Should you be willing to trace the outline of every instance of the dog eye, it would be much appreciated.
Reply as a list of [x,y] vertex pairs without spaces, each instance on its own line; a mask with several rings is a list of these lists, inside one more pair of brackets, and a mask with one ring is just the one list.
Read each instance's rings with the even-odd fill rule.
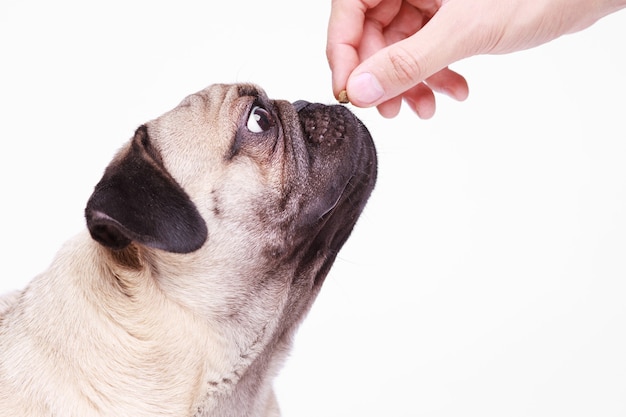
[[254,106],[251,111],[247,123],[247,127],[250,132],[255,133],[261,133],[267,131],[273,127],[274,123],[273,119],[270,113],[262,107],[258,106]]

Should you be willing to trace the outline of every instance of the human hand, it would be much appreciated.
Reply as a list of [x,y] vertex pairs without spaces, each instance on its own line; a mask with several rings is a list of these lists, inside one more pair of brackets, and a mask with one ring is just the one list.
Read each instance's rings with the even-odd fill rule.
[[583,29],[602,17],[625,6],[625,0],[537,0],[530,2],[526,0],[503,1],[494,0],[333,0],[328,30],[327,55],[332,74],[333,90],[336,97],[345,88],[352,103],[360,107],[377,106],[380,114],[388,118],[398,114],[403,99],[421,118],[430,118],[435,112],[435,92],[442,93],[459,100],[464,100],[468,95],[468,85],[463,76],[449,69],[448,65],[468,56],[487,53],[500,54],[534,47],[568,33]]
[[438,2],[429,0],[408,2],[400,0],[333,0],[328,30],[327,54],[333,77],[333,90],[336,96],[345,87],[352,103],[357,106],[366,107],[377,105],[380,113],[385,117],[394,117],[400,110],[402,99],[422,118],[429,118],[434,114],[435,108],[434,90],[463,101],[468,95],[468,84],[462,76],[446,68],[446,64],[441,64],[437,71],[430,71],[416,58],[424,55],[419,49],[419,37],[415,45],[406,45],[411,37],[420,31],[439,9]]

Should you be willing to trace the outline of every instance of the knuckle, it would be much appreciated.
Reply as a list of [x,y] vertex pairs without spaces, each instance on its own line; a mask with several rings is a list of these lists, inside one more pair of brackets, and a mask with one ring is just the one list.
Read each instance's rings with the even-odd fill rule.
[[411,53],[403,48],[398,48],[389,55],[389,61],[391,65],[389,74],[388,75],[391,81],[397,84],[404,85],[412,85],[420,81],[424,78],[424,64],[418,53]]

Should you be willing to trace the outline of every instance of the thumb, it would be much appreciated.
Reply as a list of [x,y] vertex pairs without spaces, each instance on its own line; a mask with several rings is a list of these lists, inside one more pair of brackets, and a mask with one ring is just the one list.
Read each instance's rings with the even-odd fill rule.
[[463,57],[462,43],[456,23],[452,24],[446,20],[446,16],[442,14],[443,8],[438,13],[420,30],[410,37],[382,49],[368,58],[352,71],[348,79],[346,87],[351,103],[360,107],[368,107],[377,105],[402,94],[455,61]]

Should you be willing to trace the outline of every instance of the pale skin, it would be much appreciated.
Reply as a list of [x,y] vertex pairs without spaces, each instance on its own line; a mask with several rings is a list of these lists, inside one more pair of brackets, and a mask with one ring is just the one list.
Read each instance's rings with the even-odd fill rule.
[[626,0],[348,0],[333,0],[328,28],[327,56],[331,70],[333,91],[336,97],[345,89],[352,104],[359,107],[377,107],[382,116],[391,118],[398,114],[403,100],[420,117],[426,119],[435,114],[435,93],[444,94],[457,100],[465,100],[469,92],[467,80],[447,67],[463,58],[483,54],[505,54],[538,46],[566,34],[583,30],[601,18],[626,7]]

